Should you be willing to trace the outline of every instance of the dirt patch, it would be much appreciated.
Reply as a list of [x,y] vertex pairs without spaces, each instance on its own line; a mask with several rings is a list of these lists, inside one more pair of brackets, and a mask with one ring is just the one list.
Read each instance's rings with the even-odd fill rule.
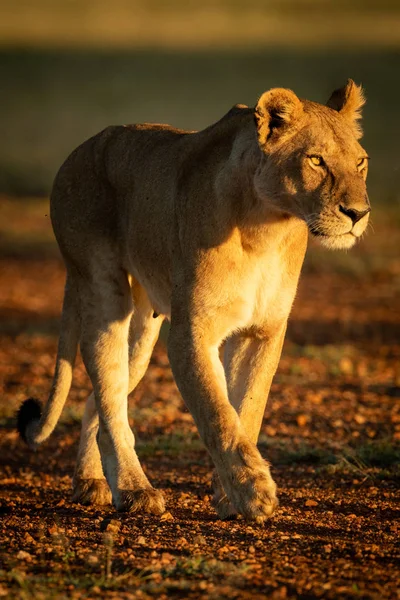
[[174,385],[163,344],[157,346],[148,372],[130,400],[130,416],[138,441],[138,453],[153,484],[164,491],[168,511],[163,517],[117,514],[113,508],[85,507],[70,502],[70,488],[84,401],[91,387],[80,360],[75,370],[74,386],[56,433],[34,454],[19,441],[14,429],[14,413],[20,402],[30,394],[45,400],[53,373],[64,273],[60,261],[0,259],[0,379],[1,467],[0,490],[0,596],[11,598],[259,598],[283,599],[288,598],[397,598],[400,573],[398,539],[400,460],[400,301],[400,279],[395,269],[361,278],[342,274],[309,272],[303,276],[278,373],[275,379],[260,438],[260,450],[273,463],[273,475],[279,487],[280,506],[275,516],[262,527],[242,520],[219,522],[210,504],[211,462],[200,441],[194,425]]

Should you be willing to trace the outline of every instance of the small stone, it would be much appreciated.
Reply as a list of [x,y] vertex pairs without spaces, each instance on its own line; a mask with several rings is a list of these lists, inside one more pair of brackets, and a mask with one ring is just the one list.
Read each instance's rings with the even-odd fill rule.
[[308,499],[307,501],[306,499],[305,506],[308,507],[314,507],[318,506],[318,502],[314,500],[310,499]]
[[97,555],[93,554],[89,554],[87,557],[87,562],[90,566],[94,566],[98,565],[99,561],[99,559]]
[[171,554],[167,552],[163,552],[161,556],[161,562],[164,563],[169,563],[173,561],[175,557]]
[[177,544],[183,546],[184,546],[188,545],[188,541],[183,537],[181,537],[177,540]]
[[48,531],[49,535],[54,536],[58,534],[58,527],[55,525],[54,525],[50,527],[49,526]]
[[120,521],[113,519],[111,520],[110,520],[106,526],[105,531],[109,532],[110,533],[118,533],[120,529],[121,525]]
[[27,543],[36,543],[33,537],[32,537],[27,531],[24,536],[24,541]]
[[147,544],[146,540],[144,536],[138,536],[137,541],[136,539],[137,544],[141,545],[145,545]]
[[160,521],[173,521],[174,519],[173,515],[169,512],[167,511],[162,514],[160,518]]
[[343,373],[349,375],[353,374],[353,365],[352,361],[348,358],[342,358],[339,363],[339,367],[342,372]]
[[255,554],[256,551],[254,546],[252,544],[250,547],[249,545],[248,552],[251,554]]
[[357,423],[361,425],[365,424],[366,420],[366,418],[361,414],[357,413],[354,417],[354,419]]
[[24,560],[28,562],[31,562],[32,558],[32,555],[25,551],[21,550],[20,550],[17,555],[17,559],[20,560]]
[[308,416],[304,414],[299,414],[297,417],[297,423],[299,427],[303,427],[307,424],[308,420]]
[[100,530],[104,532],[113,533],[117,534],[119,530],[121,526],[121,522],[115,519],[110,519],[106,518],[101,521],[100,522]]
[[200,581],[198,587],[203,590],[206,590],[208,585],[206,581]]
[[196,544],[200,545],[204,545],[207,543],[205,538],[200,533],[193,538],[193,543]]

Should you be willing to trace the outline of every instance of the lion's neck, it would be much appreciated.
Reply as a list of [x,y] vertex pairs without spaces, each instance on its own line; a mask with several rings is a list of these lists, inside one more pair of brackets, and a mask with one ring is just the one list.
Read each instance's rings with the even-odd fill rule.
[[221,202],[229,202],[232,213],[231,222],[239,229],[244,247],[259,252],[266,250],[271,251],[271,246],[280,247],[285,244],[285,239],[295,237],[304,240],[308,237],[306,224],[300,219],[277,205],[276,198],[273,203],[268,195],[260,196],[255,187],[255,179],[262,160],[265,160],[258,145],[255,132],[251,126],[240,132],[234,141],[229,159],[218,177],[217,184],[218,196]]

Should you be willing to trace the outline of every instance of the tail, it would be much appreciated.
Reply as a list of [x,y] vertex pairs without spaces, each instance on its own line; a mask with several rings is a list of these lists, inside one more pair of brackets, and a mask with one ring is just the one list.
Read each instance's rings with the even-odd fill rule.
[[71,281],[67,278],[65,290],[61,323],[61,331],[59,341],[55,372],[52,388],[47,404],[42,411],[41,403],[35,399],[31,398],[23,402],[17,414],[17,428],[21,437],[30,447],[34,448],[48,438],[53,431],[59,419],[71,386],[73,369],[75,361],[80,334],[80,322],[76,290]]

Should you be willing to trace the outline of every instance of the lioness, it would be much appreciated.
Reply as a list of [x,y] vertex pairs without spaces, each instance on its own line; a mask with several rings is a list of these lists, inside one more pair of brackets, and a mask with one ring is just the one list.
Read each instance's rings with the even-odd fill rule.
[[[111,498],[118,510],[164,512],[163,494],[152,486],[141,467],[134,449],[135,440],[127,419],[127,397],[144,375],[163,319],[171,319],[167,351],[176,381],[215,465],[214,502],[219,516],[226,519],[238,513],[260,522],[271,516],[277,504],[276,486],[256,444],[271,383],[276,370],[306,248],[309,231],[328,248],[350,248],[366,229],[370,207],[365,186],[369,157],[357,141],[362,134],[358,122],[364,100],[361,88],[349,80],[346,86],[334,92],[326,106],[298,98],[290,89],[271,89],[262,95],[255,108],[237,104],[217,123],[197,133],[156,124],[110,127],[83,143],[70,155],[57,174],[51,196],[51,216],[55,234],[66,264],[67,273],[60,339],[53,388],[42,415],[37,400],[26,400],[19,412],[19,431],[32,448],[46,440],[55,427],[69,391],[78,342],[94,390],[86,405],[72,495],[81,503],[107,503]],[[224,365],[219,359],[219,346],[225,341]]]

